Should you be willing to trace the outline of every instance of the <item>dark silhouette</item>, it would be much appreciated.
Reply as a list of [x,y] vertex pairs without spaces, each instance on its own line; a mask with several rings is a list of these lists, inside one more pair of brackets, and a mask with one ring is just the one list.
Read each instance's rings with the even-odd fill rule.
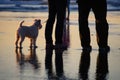
[[88,74],[90,63],[90,54],[91,50],[83,50],[81,56],[81,58],[79,68],[79,76],[80,80],[88,80]]
[[[29,63],[33,65],[34,69],[38,69],[40,66],[39,61],[38,63],[38,59],[36,53],[36,48],[32,49],[30,47],[30,54],[28,55],[24,55],[22,51],[22,49],[16,48],[15,53],[16,51],[16,55],[17,61],[19,64],[22,70],[22,68],[26,66],[23,65],[28,62]],[[27,57],[27,58],[26,59],[26,57]]]
[[107,80],[107,76],[109,72],[108,67],[108,51],[101,51],[100,49],[97,60],[96,73],[96,80]]
[[62,57],[63,51],[62,50],[56,49],[55,52],[55,60],[56,72],[57,76],[59,77],[63,76],[63,72],[64,74],[63,69],[63,55]]
[[15,50],[17,63],[21,66],[22,65],[24,65],[24,54],[22,53],[22,49],[16,48]]
[[63,33],[63,42],[64,50],[68,50],[67,49],[70,45],[70,27],[69,29],[70,25],[68,20],[68,23],[64,26]]
[[53,28],[55,20],[56,18],[56,22],[55,35],[55,44],[58,48],[59,47],[63,44],[62,43],[63,30],[65,18],[66,6],[66,0],[48,0],[48,2],[49,8],[48,6],[49,10],[48,19],[46,24],[45,33],[46,45],[50,45],[46,47],[50,48],[48,47],[53,47],[53,41],[52,36]]
[[53,67],[52,63],[53,65],[52,61],[53,49],[48,49],[50,48],[46,49],[45,62],[45,68],[47,72],[48,78],[48,79],[52,79],[53,77]]
[[63,69],[63,58],[62,57],[63,51],[59,49],[55,49],[55,64],[56,74],[57,76],[54,75],[53,71],[52,58],[53,53],[53,49],[46,49],[45,63],[45,67],[48,75],[48,79],[52,80],[51,79],[59,80],[59,78],[63,78],[62,79],[64,78],[63,72],[64,74]]
[[70,0],[67,0],[66,9],[66,20],[68,20],[69,22],[70,10]]
[[97,35],[97,43],[99,47],[99,49],[104,49],[102,48],[107,49],[109,49],[108,42],[108,30],[109,28],[108,23],[106,19],[107,11],[107,5],[106,0],[77,0],[79,13],[79,30],[81,42],[82,47],[85,48],[91,48],[90,41],[91,43],[90,35],[90,31],[88,25],[88,21],[89,13],[91,10],[91,8],[95,16],[96,29]]

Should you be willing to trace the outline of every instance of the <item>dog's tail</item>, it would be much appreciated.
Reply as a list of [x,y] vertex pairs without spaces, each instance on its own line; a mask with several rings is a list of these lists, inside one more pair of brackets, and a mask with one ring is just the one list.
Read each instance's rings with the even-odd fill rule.
[[22,25],[24,22],[23,20],[20,24],[20,27],[22,27]]

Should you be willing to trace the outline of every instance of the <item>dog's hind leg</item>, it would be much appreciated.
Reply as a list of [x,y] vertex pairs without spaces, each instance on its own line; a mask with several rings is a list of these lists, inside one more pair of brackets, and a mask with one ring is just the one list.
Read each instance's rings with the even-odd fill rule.
[[20,49],[22,49],[22,44],[25,38],[26,37],[21,37],[21,40],[19,44],[20,44]]
[[15,43],[16,47],[17,49],[18,47],[18,42],[20,37],[17,33],[17,38]]

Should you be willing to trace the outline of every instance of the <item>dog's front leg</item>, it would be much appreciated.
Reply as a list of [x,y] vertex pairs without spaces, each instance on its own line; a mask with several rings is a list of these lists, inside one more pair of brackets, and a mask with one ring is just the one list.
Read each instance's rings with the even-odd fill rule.
[[32,48],[33,41],[34,40],[30,39],[30,48]]
[[37,38],[33,39],[33,42],[34,48],[37,48],[36,43],[36,39]]

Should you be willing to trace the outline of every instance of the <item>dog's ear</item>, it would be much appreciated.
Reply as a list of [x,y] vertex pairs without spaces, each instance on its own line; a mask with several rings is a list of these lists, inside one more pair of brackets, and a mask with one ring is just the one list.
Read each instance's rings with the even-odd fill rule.
[[39,18],[39,20],[41,24],[41,20]]
[[33,21],[39,21],[41,24],[41,20],[40,19],[36,19]]
[[34,21],[38,21],[36,18]]

